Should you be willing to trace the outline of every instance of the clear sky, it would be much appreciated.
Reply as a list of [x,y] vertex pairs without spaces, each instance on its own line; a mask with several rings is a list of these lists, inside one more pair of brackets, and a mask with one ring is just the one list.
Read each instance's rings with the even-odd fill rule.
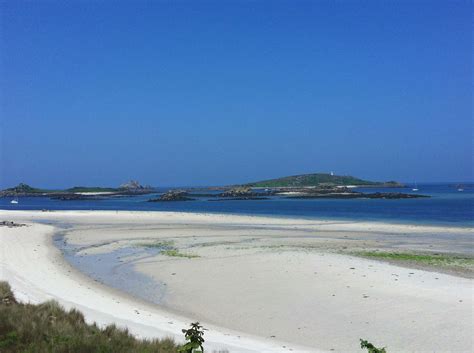
[[309,172],[330,171],[376,180],[425,181],[473,181],[472,1],[442,1],[161,1],[1,1],[0,87],[1,91],[1,187],[24,182],[40,187],[60,187],[76,185],[117,185],[131,178],[153,185],[203,185],[236,183]]

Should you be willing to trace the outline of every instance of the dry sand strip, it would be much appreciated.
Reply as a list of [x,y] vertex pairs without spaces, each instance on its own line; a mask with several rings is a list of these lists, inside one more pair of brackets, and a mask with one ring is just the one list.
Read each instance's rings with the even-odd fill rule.
[[[181,328],[187,328],[192,319],[178,316],[115,290],[106,287],[88,278],[69,266],[64,260],[59,250],[54,247],[52,239],[55,229],[49,225],[29,223],[27,227],[10,228],[0,227],[1,256],[0,261],[0,279],[10,283],[18,299],[25,302],[38,303],[52,299],[56,300],[67,309],[76,308],[83,312],[88,322],[96,322],[100,325],[116,324],[120,327],[126,327],[139,338],[159,338],[170,337],[182,342]],[[323,352],[325,351],[312,349],[267,340],[205,324],[208,330],[205,334],[206,342],[204,347],[206,351],[253,352]],[[8,211],[0,211],[0,218],[21,219],[18,212],[13,218]],[[34,212],[29,214],[24,218],[42,216]]]
[[[51,241],[53,227],[35,224],[30,227],[0,229],[2,249],[0,278],[9,280],[19,297],[36,302],[52,297],[67,307],[76,307],[84,312],[87,318],[103,324],[115,322],[144,337],[180,336],[180,329],[196,317],[211,329],[205,334],[212,349],[226,348],[231,352],[323,351],[358,352],[358,338],[365,338],[388,347],[390,352],[473,352],[473,283],[471,279],[406,268],[364,259],[314,251],[281,251],[275,245],[284,240],[285,246],[296,244],[325,244],[332,239],[338,243],[347,236],[357,233],[357,242],[363,245],[368,240],[404,242],[403,246],[420,247],[432,242],[440,248],[456,249],[459,238],[468,243],[473,229],[384,224],[380,223],[318,221],[242,216],[155,212],[63,211],[54,212],[18,211],[0,211],[0,220],[65,222],[72,226],[65,236],[68,242],[92,247],[97,251],[110,251],[110,247],[96,247],[102,243],[124,244],[145,238],[173,240],[180,247],[196,251],[201,257],[193,259],[167,257],[162,255],[135,263],[135,271],[167,284],[167,293],[161,306],[151,305],[95,282],[69,267]],[[195,246],[214,242],[221,245]],[[304,349],[296,344],[314,348]]]

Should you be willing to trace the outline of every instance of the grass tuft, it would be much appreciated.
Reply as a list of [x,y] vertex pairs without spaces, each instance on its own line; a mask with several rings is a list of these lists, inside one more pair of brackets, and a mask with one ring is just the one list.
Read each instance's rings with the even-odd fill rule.
[[136,244],[139,246],[149,248],[171,248],[173,245],[173,241],[157,241],[159,242],[154,242],[142,243]]
[[455,255],[432,253],[434,254],[420,254],[414,253],[392,252],[366,251],[356,253],[361,256],[392,260],[408,261],[419,262],[429,264],[474,264],[474,258]]
[[175,257],[190,258],[196,258],[200,257],[199,255],[187,253],[181,253],[179,250],[175,249],[170,249],[168,250],[162,251],[161,253],[167,256]]
[[86,323],[81,312],[74,309],[66,311],[56,301],[49,301],[38,305],[17,303],[8,283],[0,281],[0,295],[2,299],[0,303],[0,353],[124,353],[177,353],[178,346],[171,339],[153,340],[138,340],[127,331],[112,325],[102,329],[95,324],[90,325]]

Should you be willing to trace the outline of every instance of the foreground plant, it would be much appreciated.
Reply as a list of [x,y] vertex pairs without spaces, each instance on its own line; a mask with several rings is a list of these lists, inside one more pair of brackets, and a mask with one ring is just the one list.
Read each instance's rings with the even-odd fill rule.
[[362,349],[366,348],[368,351],[368,353],[387,353],[387,352],[384,346],[384,348],[378,348],[376,347],[371,343],[366,340],[364,340],[360,339],[360,344]]
[[142,340],[136,338],[125,329],[121,329],[114,325],[110,325],[104,328],[99,327],[95,324],[89,324],[85,322],[84,317],[80,312],[74,309],[67,311],[54,301],[50,301],[36,305],[19,303],[15,298],[8,283],[0,281],[0,353],[177,353],[178,345],[170,339]]
[[191,327],[188,329],[184,329],[181,331],[185,334],[186,343],[178,349],[178,352],[189,353],[203,353],[204,351],[202,345],[204,342],[203,334],[204,336],[204,329],[198,322],[194,322],[196,323],[191,323]]

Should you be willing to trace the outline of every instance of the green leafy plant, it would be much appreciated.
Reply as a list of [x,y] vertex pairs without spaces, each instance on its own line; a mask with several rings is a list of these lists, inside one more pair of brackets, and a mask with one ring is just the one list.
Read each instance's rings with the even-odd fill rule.
[[189,353],[203,353],[204,351],[202,345],[204,342],[203,334],[204,336],[204,329],[198,322],[194,322],[196,323],[191,323],[191,327],[188,329],[184,329],[181,331],[185,334],[186,343],[178,349],[178,352]]
[[360,344],[362,349],[366,348],[368,351],[368,353],[387,353],[387,352],[384,346],[384,348],[378,348],[376,347],[371,343],[366,340],[364,340],[360,339]]

